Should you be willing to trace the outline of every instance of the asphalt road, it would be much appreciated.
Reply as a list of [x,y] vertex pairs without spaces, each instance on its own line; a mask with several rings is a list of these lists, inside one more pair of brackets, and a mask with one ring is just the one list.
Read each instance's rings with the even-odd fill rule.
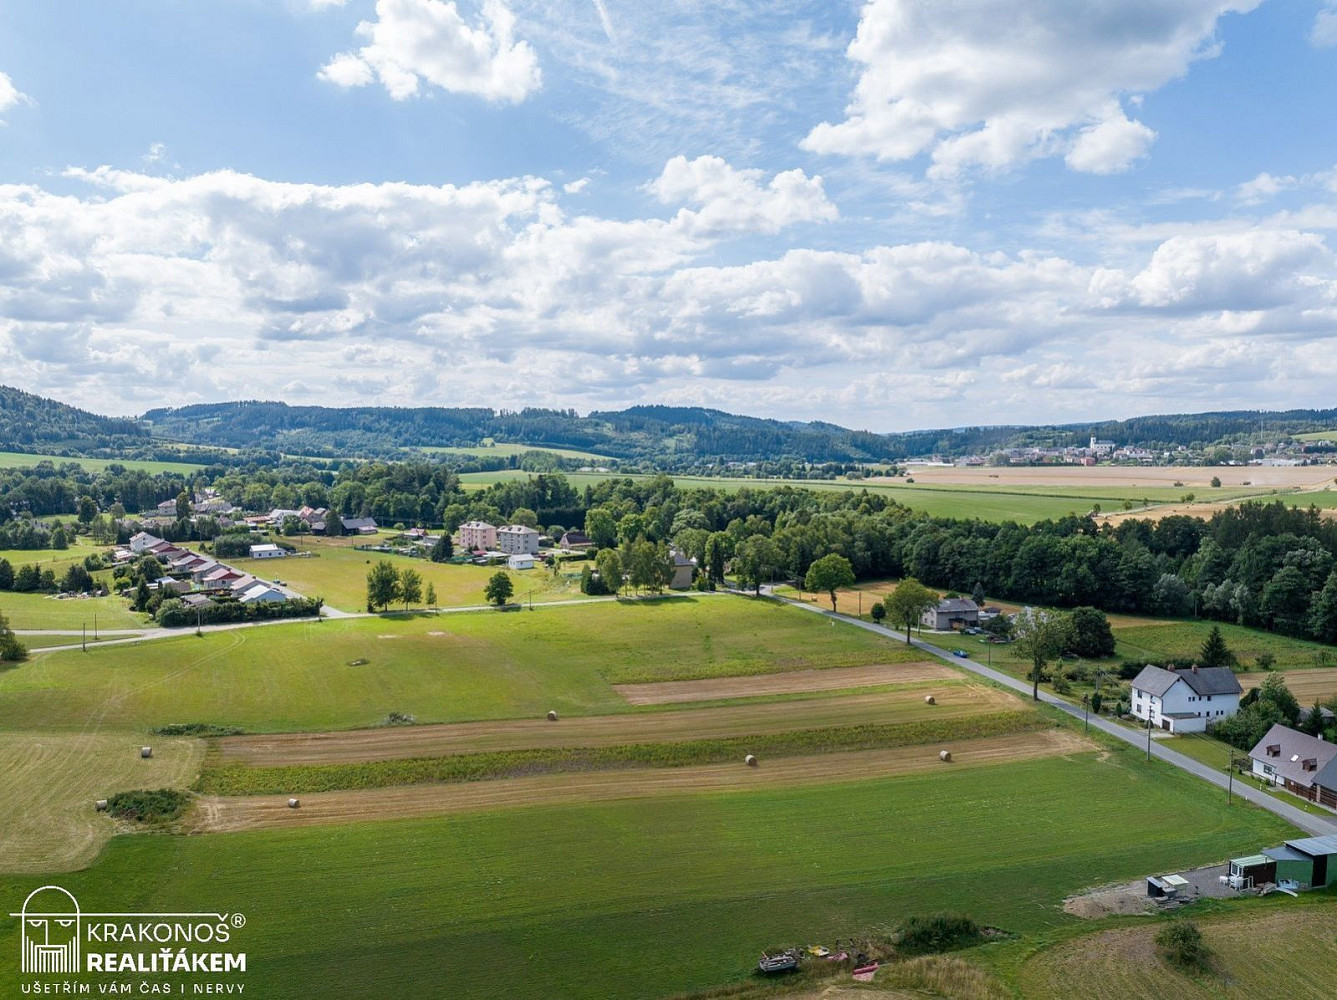
[[[1248,779],[1235,779],[1233,783],[1233,794],[1276,815],[1312,836],[1337,835],[1337,819],[1308,813],[1253,786]],[[966,658],[962,658],[921,639],[911,638],[912,645],[947,662],[1030,697],[1030,684]],[[1165,746],[1153,739],[1151,743],[1151,755],[1226,791],[1229,779],[1226,774]],[[905,634],[886,627],[837,614],[806,603],[777,598],[800,608],[900,641],[905,641]],[[1143,750],[1147,747],[1146,730],[1133,730],[1101,717],[1091,716],[1089,724],[1114,737]],[[1079,720],[1084,718],[1083,708],[1041,690],[1040,700]]]

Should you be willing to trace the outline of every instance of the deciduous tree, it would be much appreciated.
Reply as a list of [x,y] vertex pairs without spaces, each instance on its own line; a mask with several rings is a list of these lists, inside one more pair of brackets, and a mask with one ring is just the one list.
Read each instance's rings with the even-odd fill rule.
[[509,574],[504,571],[498,571],[491,576],[485,588],[485,596],[488,601],[498,606],[504,605],[513,594],[514,587]]
[[384,609],[396,601],[400,594],[400,577],[394,565],[386,560],[379,560],[367,574],[367,602],[368,610],[373,612]]
[[911,643],[911,632],[925,611],[937,605],[938,595],[923,585],[915,578],[911,577],[901,581],[893,591],[884,600],[888,619],[905,627],[907,644]]
[[855,576],[849,560],[841,555],[833,553],[822,557],[813,562],[808,569],[804,582],[805,589],[815,592],[824,591],[828,593],[834,613],[837,609],[837,590],[853,586],[855,582]]

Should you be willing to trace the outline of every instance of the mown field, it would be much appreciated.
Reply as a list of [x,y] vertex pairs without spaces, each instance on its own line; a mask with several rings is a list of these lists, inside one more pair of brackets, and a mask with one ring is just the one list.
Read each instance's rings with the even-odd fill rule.
[[344,611],[357,612],[366,610],[366,575],[376,561],[388,560],[397,568],[412,568],[422,576],[424,590],[429,582],[435,587],[438,607],[473,606],[487,604],[484,589],[490,577],[498,571],[508,572],[514,587],[513,601],[526,602],[532,597],[534,602],[579,599],[579,563],[572,569],[568,565],[558,577],[544,567],[523,571],[508,571],[503,567],[487,567],[433,563],[426,559],[357,550],[350,544],[339,544],[306,538],[294,541],[301,551],[313,552],[314,556],[264,560],[236,559],[228,562],[263,579],[281,579],[304,596],[324,598],[327,604]]
[[173,462],[127,459],[101,459],[9,452],[0,452],[0,468],[30,468],[44,461],[49,461],[57,466],[68,463],[74,463],[92,472],[101,472],[111,465],[119,465],[131,471],[142,471],[154,474],[163,472],[187,475],[205,467],[197,463]]
[[538,716],[553,708],[564,714],[595,714],[628,709],[611,684],[759,674],[780,670],[857,666],[916,658],[893,642],[854,629],[834,628],[819,617],[769,602],[720,595],[586,605],[505,613],[487,612],[321,621],[236,629],[149,642],[44,654],[0,675],[0,728],[82,727],[91,723],[140,728],[171,722],[204,722],[264,732],[373,726],[392,712],[412,713],[421,723]]
[[[1227,808],[1221,796],[1192,779],[1119,750],[997,766],[810,787],[464,814],[439,818],[206,836],[117,838],[92,868],[61,878],[87,910],[215,909],[246,914],[247,992],[272,997],[493,997],[655,997],[743,980],[762,947],[832,939],[924,911],[961,910],[1014,932],[1030,933],[1074,924],[1055,904],[1082,887],[1223,858],[1288,836],[1285,825],[1250,807]],[[17,992],[15,922],[0,928],[0,989]],[[0,878],[0,899],[19,900],[40,878]]]
[[[115,595],[98,598],[60,598],[43,594],[0,591],[0,610],[9,620],[11,627],[17,630],[40,630],[44,629],[79,630],[86,624],[91,637],[95,624],[100,629],[144,628],[152,624],[146,617],[131,610],[127,601]],[[29,643],[39,645],[35,637]]]
[[566,458],[580,459],[594,461],[608,461],[609,457],[582,450],[546,446],[505,443],[497,443],[486,446],[465,447],[447,446],[428,446],[406,447],[404,451],[417,451],[429,454],[447,454],[466,455],[476,457],[497,457],[506,458],[532,451],[547,452]]

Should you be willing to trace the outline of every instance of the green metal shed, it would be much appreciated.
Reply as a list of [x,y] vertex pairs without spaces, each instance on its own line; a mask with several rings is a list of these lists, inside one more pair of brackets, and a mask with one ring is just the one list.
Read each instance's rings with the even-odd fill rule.
[[1310,888],[1313,883],[1313,857],[1287,846],[1264,849],[1262,853],[1276,863],[1276,882],[1283,884],[1288,881],[1296,883],[1298,888]]
[[1337,882],[1337,835],[1326,836],[1287,841],[1286,847],[1311,857],[1313,861],[1312,884],[1314,888],[1320,888]]

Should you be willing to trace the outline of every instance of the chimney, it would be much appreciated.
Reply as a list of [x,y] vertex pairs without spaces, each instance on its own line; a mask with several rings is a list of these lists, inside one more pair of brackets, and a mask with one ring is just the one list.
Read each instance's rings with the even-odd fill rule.
[[1191,669],[1194,674],[1198,673],[1198,666],[1195,662],[1191,667]]

